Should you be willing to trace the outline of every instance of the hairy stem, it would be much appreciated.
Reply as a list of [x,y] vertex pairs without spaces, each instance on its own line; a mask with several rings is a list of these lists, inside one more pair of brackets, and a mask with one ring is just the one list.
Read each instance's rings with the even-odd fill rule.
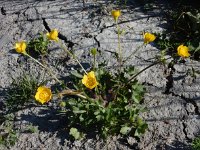
[[88,73],[86,71],[79,61],[76,56],[72,53],[60,42],[59,43],[60,45],[63,50],[67,52],[67,55],[68,53],[71,57],[72,55],[72,57],[79,65],[83,70],[85,73],[86,74]]
[[119,62],[120,70],[121,72],[122,62],[122,52],[121,48],[120,35],[120,28],[117,21],[116,22],[117,27],[118,41],[118,48]]
[[156,62],[148,66],[137,73],[131,77],[128,81],[128,82],[134,79],[135,78],[144,71],[157,64],[161,62],[158,62],[160,61]]
[[135,51],[130,54],[124,61],[123,59],[123,63],[124,63],[134,55],[140,48],[144,46],[144,44],[143,44],[139,46],[138,46]]
[[25,53],[25,55],[32,59],[34,61],[47,70],[52,77],[59,83],[62,84],[62,83],[55,75],[50,68],[49,68],[41,63],[36,59],[29,55],[30,54]]
[[96,67],[96,55],[94,55],[94,58],[93,62],[94,60],[93,64],[93,68],[95,71]]

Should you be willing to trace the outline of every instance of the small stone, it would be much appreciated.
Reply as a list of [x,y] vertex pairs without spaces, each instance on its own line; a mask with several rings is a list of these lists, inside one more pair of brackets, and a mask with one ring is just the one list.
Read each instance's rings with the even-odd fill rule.
[[189,103],[186,104],[186,109],[189,113],[193,113],[195,110],[195,108],[193,104]]
[[82,145],[80,141],[75,141],[74,144],[76,147],[81,147],[81,145]]
[[136,139],[132,137],[129,137],[127,138],[128,144],[133,145],[138,142],[136,140]]

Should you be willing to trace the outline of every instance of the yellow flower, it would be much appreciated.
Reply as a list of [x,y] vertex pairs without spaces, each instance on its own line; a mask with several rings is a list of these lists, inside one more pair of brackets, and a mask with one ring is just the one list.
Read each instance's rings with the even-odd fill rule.
[[147,44],[154,41],[156,38],[156,36],[150,33],[144,33],[143,36],[145,45],[146,44]]
[[84,84],[87,88],[92,89],[98,85],[99,84],[96,80],[95,74],[94,71],[89,72],[87,75],[84,75],[82,80],[82,84]]
[[189,48],[187,46],[181,45],[177,48],[178,55],[185,58],[189,57],[190,55],[188,51],[189,51]]
[[48,88],[44,86],[40,86],[37,90],[36,95],[35,93],[35,97],[36,101],[37,101],[43,104],[47,102],[51,99],[52,95],[51,90]]
[[112,10],[112,12],[111,13],[114,18],[115,21],[117,22],[119,16],[121,16],[121,11],[119,10]]
[[47,38],[50,40],[58,41],[58,30],[57,29],[53,29],[52,31],[46,34]]
[[25,54],[26,52],[26,48],[27,46],[25,41],[20,41],[22,42],[16,42],[15,45],[15,49],[18,53],[22,53]]

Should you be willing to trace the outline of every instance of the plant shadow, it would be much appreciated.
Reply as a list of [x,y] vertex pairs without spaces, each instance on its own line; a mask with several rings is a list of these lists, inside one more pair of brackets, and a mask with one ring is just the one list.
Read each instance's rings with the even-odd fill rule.
[[157,145],[156,148],[156,150],[159,150],[163,148],[167,150],[192,150],[191,146],[186,144],[179,141],[173,141],[172,144],[168,145],[168,144],[161,145]]
[[57,137],[60,138],[61,141],[60,142],[61,145],[64,145],[65,139],[69,139],[69,129],[67,129],[67,126],[68,122],[65,117],[64,114],[60,114],[58,110],[54,108],[50,107],[43,107],[39,110],[38,114],[31,112],[28,114],[21,114],[21,115],[19,120],[15,120],[21,122],[26,121],[34,126],[38,126],[38,130],[41,132],[47,132],[51,134],[55,134],[56,132]]

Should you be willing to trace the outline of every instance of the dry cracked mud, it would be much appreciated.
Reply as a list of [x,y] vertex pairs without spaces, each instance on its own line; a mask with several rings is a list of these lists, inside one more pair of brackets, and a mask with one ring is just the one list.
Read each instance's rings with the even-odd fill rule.
[[[71,149],[84,149],[88,150],[97,149],[116,149],[165,150],[184,150],[191,149],[190,144],[191,140],[200,133],[200,77],[194,78],[188,74],[187,70],[193,66],[196,70],[200,67],[199,62],[193,60],[187,59],[184,64],[177,64],[173,66],[166,66],[156,65],[143,72],[138,78],[147,87],[144,102],[149,111],[142,114],[150,127],[138,142],[135,138],[124,138],[117,136],[109,138],[106,143],[97,137],[88,138],[84,140],[73,142],[69,140],[69,134],[62,130],[66,121],[55,114],[55,109],[50,110],[45,107],[35,107],[30,109],[26,109],[15,113],[15,127],[19,129],[19,138],[15,145],[9,149],[15,150],[28,149],[33,150],[40,149],[44,150]],[[21,40],[28,40],[34,37],[41,32],[46,32],[56,28],[60,31],[59,37],[62,41],[69,49],[74,51],[84,65],[84,67],[88,67],[90,63],[89,49],[96,47],[101,55],[97,58],[100,62],[103,58],[109,60],[108,68],[115,69],[116,63],[113,57],[113,53],[116,49],[117,41],[113,19],[110,14],[111,10],[117,6],[108,1],[98,0],[87,0],[84,7],[82,1],[74,0],[14,0],[10,1],[2,0],[0,2],[1,11],[0,16],[1,21],[0,28],[0,102],[4,101],[4,89],[8,88],[11,83],[13,77],[19,76],[22,68],[35,74],[40,67],[29,61],[23,64],[24,58],[20,54],[12,53],[14,42]],[[155,32],[162,32],[166,23],[162,18],[162,3],[158,3],[152,11],[145,12],[137,2],[133,1],[127,4],[126,8],[122,7],[122,15],[119,21],[119,25],[126,31],[122,38],[123,56],[126,57],[139,46],[143,44],[142,31]],[[73,69],[76,65],[74,61],[65,59],[65,54],[55,43],[50,50],[50,56],[46,58],[48,63],[60,78],[64,75],[68,75],[69,70]],[[137,51],[135,56],[129,59],[126,65],[134,65],[140,70],[152,63],[150,60],[161,52],[153,45],[148,45]],[[31,124],[38,127],[38,132],[34,133],[25,133],[26,127]]]

